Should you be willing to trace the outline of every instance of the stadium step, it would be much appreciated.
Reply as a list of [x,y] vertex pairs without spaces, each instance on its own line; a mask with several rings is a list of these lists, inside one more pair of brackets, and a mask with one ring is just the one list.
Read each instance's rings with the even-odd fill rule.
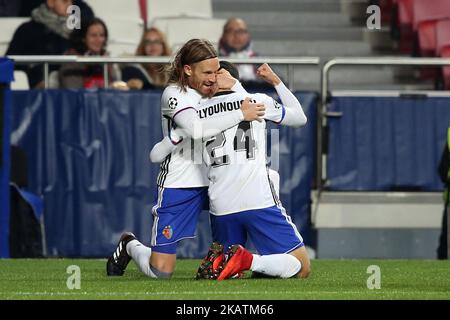
[[254,49],[262,55],[265,56],[318,56],[324,59],[329,57],[344,56],[372,56],[373,54],[370,45],[362,41],[352,41],[324,40],[311,41],[293,40],[273,40],[269,41],[261,40],[254,40]]
[[[227,19],[231,17],[241,17],[247,22],[253,41],[254,50],[261,56],[270,57],[292,57],[317,56],[321,58],[322,63],[334,57],[343,57],[362,56],[367,57],[384,55],[397,56],[395,49],[395,43],[390,39],[390,29],[383,25],[381,30],[369,30],[366,26],[368,0],[362,0],[212,0],[214,17]],[[407,66],[403,67],[362,68],[351,66],[335,68],[330,75],[330,90],[428,90],[433,89],[433,84],[418,78],[416,69]],[[295,68],[293,80],[294,89],[320,91],[320,74],[316,67],[302,66]],[[287,82],[286,68],[278,65],[276,69]]]
[[214,18],[229,18],[237,15],[243,18],[249,26],[251,32],[253,26],[271,26],[275,31],[278,27],[285,26],[289,26],[299,28],[313,26],[332,27],[345,25],[350,26],[350,22],[346,16],[339,12],[321,12],[279,11],[268,12],[262,11],[258,11],[246,12],[244,16],[233,11],[222,11],[214,14]]
[[312,222],[317,230],[318,240],[317,254],[319,258],[349,258],[358,259],[362,258],[405,259],[435,259],[442,216],[442,195],[438,192],[343,192],[323,191],[319,200],[317,192],[313,192]]
[[305,27],[299,28],[287,26],[281,26],[275,29],[269,26],[250,26],[253,40],[304,40],[312,41],[325,40],[336,40],[359,41],[363,40],[363,35],[360,28],[350,27],[346,26],[333,28],[332,29],[325,27]]
[[382,53],[384,52],[390,55],[395,51],[395,42],[392,40],[389,28],[382,27],[380,30],[369,30],[366,28],[362,28],[363,38],[366,42],[370,44],[373,50]]
[[[332,90],[431,90],[433,87],[433,83],[420,81],[413,78],[406,78],[400,80],[396,78],[396,68],[384,67],[369,67],[347,66],[345,67],[336,67],[331,70],[329,77],[329,89]],[[294,83],[293,89],[297,90],[305,90],[320,91],[320,75],[314,67],[308,66],[299,66],[294,68],[295,71],[293,79]],[[288,79],[286,69],[280,66],[277,66],[273,68],[280,74],[283,80],[287,83]]]
[[279,0],[275,1],[271,0],[248,0],[244,1],[238,0],[213,0],[212,3],[213,7],[213,11],[232,11],[240,13],[242,12],[261,11],[265,11],[269,12],[274,11],[285,11],[330,12],[340,12],[341,8],[339,1],[331,0],[326,1],[310,0]]

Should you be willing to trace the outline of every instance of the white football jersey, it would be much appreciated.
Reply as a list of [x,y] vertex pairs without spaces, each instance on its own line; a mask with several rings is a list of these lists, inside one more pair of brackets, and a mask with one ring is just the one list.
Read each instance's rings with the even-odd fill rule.
[[[266,162],[266,124],[264,120],[262,122],[254,121],[250,122],[244,121],[237,125],[226,130],[215,136],[204,139],[203,158],[208,167],[210,212],[215,215],[224,215],[242,211],[265,208],[280,204],[268,174]],[[253,102],[265,103],[266,109],[264,119],[279,123],[284,117],[284,107],[268,95],[262,94],[227,93],[216,96],[202,103],[198,111],[199,117],[219,117],[225,113],[238,108],[246,97],[250,97]]]
[[[157,183],[159,187],[176,188],[204,187],[209,185],[206,173],[206,168],[202,161],[202,147],[201,143],[194,143],[191,139],[185,138],[179,143],[175,149],[160,165],[160,172],[157,179]],[[169,132],[174,124],[173,118],[180,112],[188,108],[193,108],[197,110],[200,101],[202,97],[198,92],[190,88],[185,92],[175,85],[169,85],[164,91],[161,98],[161,111],[163,135],[168,136]]]

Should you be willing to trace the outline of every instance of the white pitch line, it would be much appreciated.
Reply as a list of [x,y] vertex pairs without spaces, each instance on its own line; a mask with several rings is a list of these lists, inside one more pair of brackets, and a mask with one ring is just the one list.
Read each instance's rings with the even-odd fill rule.
[[[345,294],[358,294],[367,293],[363,291],[231,291],[227,292],[207,291],[181,291],[159,292],[98,292],[76,291],[71,292],[0,292],[0,296],[11,296],[15,295],[24,296],[66,296],[83,295],[106,296],[116,296],[139,295],[153,296],[174,295],[209,295],[213,294],[226,295],[242,295],[249,294],[264,295],[268,294],[273,295],[279,294],[302,295],[317,295],[324,294],[328,295]],[[407,295],[418,294],[418,292],[385,291],[379,290],[366,292],[368,293],[376,295],[388,294],[389,295]],[[443,295],[450,296],[450,292],[444,292],[428,291],[426,292],[420,292],[421,295]]]

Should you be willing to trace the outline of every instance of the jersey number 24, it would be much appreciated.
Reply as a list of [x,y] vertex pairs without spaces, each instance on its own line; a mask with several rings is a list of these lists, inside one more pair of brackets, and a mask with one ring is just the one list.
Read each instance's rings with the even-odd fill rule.
[[[251,160],[255,158],[255,151],[256,145],[253,133],[252,128],[251,122],[245,121],[240,122],[236,130],[233,140],[233,149],[235,152],[244,151],[246,152],[246,159]],[[229,155],[217,156],[216,153],[217,149],[223,148],[226,142],[226,137],[224,132],[223,132],[211,138],[207,141],[205,146],[207,151],[210,158],[210,162],[212,167],[216,167],[230,164],[230,159]]]

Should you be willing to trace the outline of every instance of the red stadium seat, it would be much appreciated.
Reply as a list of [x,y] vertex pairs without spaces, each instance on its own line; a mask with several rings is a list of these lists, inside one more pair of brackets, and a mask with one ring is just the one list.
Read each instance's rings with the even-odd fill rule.
[[[450,58],[450,20],[442,20],[437,22],[436,27],[436,49],[437,55],[443,57]],[[445,89],[450,91],[450,66],[442,67],[442,75]]]
[[404,53],[411,53],[413,49],[413,43],[414,35],[412,25],[413,27],[413,0],[397,0],[398,12],[398,19],[400,36],[399,43],[399,50]]
[[413,5],[413,29],[418,33],[418,42],[420,54],[422,56],[432,56],[436,55],[436,24],[438,20],[450,18],[450,0],[433,0],[429,1],[425,0],[414,0]]
[[437,56],[441,56],[441,52],[446,46],[450,47],[450,19],[445,19],[447,20],[441,20],[436,23],[436,54]]
[[379,6],[381,11],[381,21],[385,23],[390,23],[392,18],[393,7],[395,2],[397,1],[393,0],[379,0],[378,3]]
[[139,0],[139,4],[140,14],[141,19],[144,21],[144,25],[147,26],[147,0]]
[[402,25],[408,26],[412,26],[413,20],[413,1],[415,0],[397,0],[397,3],[399,7],[399,13],[398,11],[399,17],[399,23]]
[[[443,73],[444,85],[445,90],[450,90],[450,67],[447,66],[442,68],[443,69]],[[450,47],[445,47],[441,52],[441,56],[446,58],[450,58]]]
[[[446,58],[450,58],[450,20],[441,20],[436,23],[436,51],[437,55]],[[450,90],[450,66],[445,66],[447,67],[442,67],[442,74],[444,85],[445,90]]]

